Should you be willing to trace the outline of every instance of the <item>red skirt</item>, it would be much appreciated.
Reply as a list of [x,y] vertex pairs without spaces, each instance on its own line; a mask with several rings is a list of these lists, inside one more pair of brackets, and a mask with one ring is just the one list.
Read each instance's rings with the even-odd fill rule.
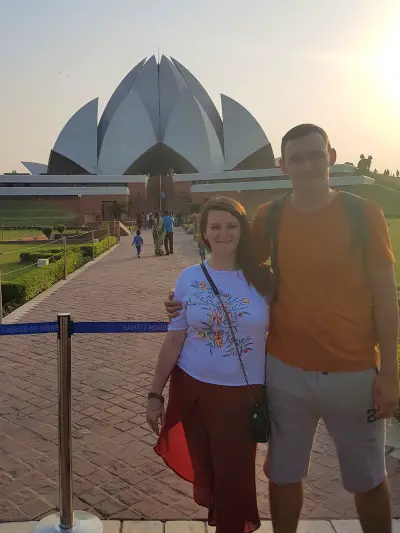
[[[251,415],[253,407],[247,386],[223,386],[210,384],[196,380],[176,366],[171,375],[168,406],[166,412],[166,422],[154,450],[162,457],[168,466],[184,479],[193,483],[194,500],[209,510],[208,524],[217,527],[216,533],[250,533],[261,527],[257,506],[255,470],[256,445],[251,436]],[[255,399],[261,400],[263,393],[263,385],[254,385],[252,388]]]

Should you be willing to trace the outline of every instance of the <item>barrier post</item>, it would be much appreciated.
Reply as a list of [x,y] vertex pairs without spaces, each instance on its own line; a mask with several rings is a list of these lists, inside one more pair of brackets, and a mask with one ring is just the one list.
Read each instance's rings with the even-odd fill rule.
[[92,259],[93,261],[95,258],[95,249],[94,234],[94,230],[92,230]]
[[2,286],[1,269],[0,271],[0,324],[2,324],[3,320],[3,313],[2,296]]
[[101,521],[90,513],[78,511],[74,513],[73,509],[72,470],[72,386],[71,343],[72,325],[70,313],[62,313],[57,315],[58,333],[58,432],[59,454],[59,514],[53,514],[41,520],[34,529],[34,533],[55,533],[66,532],[81,533],[102,533],[103,527]]
[[110,250],[110,225],[108,222],[107,227],[107,232],[108,246],[108,250]]
[[64,530],[72,529],[73,525],[72,488],[72,393],[71,366],[71,314],[58,314],[57,318],[58,326],[58,385],[59,395],[58,420],[59,442],[60,499],[60,527]]
[[66,238],[67,237],[63,236],[64,258],[64,280],[68,279],[67,278],[68,271],[67,270],[67,243]]
[[120,241],[120,224],[118,220],[117,225],[117,242],[119,245]]

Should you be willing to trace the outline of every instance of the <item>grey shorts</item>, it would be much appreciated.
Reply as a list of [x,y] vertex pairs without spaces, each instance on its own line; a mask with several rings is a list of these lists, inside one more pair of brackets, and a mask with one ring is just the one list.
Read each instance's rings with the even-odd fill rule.
[[344,488],[350,492],[357,493],[371,490],[380,484],[385,478],[385,420],[375,420],[373,405],[373,383],[376,373],[375,369],[357,372],[348,372],[326,373],[306,371],[286,364],[268,354],[266,364],[266,382],[269,411],[271,422],[271,435],[266,463],[266,473],[269,479],[278,484],[288,484],[296,482],[307,476],[314,438],[321,417],[334,442],[338,456]]

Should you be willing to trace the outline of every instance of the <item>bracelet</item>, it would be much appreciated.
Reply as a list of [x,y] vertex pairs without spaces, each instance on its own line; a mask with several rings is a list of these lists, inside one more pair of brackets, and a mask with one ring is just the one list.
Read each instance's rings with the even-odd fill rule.
[[165,401],[164,396],[163,396],[160,394],[152,392],[151,391],[148,395],[148,400],[152,399],[156,399],[160,401],[163,405]]

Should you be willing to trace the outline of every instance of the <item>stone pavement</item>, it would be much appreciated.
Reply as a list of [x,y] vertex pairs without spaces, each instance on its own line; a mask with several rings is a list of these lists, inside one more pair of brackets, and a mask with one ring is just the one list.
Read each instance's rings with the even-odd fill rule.
[[[192,502],[190,485],[171,472],[153,452],[154,438],[146,424],[144,414],[153,369],[163,334],[87,335],[73,336],[73,432],[75,509],[88,510],[102,518],[121,520],[193,520],[205,518],[205,511]],[[58,502],[57,473],[57,387],[55,335],[1,337],[0,369],[0,522],[36,520],[54,510]],[[54,321],[57,312],[70,312],[76,321],[98,321],[165,320],[163,301],[181,269],[197,261],[197,253],[189,236],[176,231],[176,254],[168,257],[153,257],[151,235],[144,232],[144,253],[140,260],[135,258],[128,238],[122,240],[121,245],[54,291],[18,320],[25,322]],[[330,439],[322,426],[316,438],[305,494],[303,519],[355,518],[352,499],[341,487],[337,460]],[[257,457],[257,481],[260,510],[263,518],[269,518],[268,487],[262,469],[266,449],[260,446]],[[393,491],[394,516],[400,517],[400,467],[398,458],[388,457],[388,471]]]
[[[215,529],[200,521],[169,521],[165,522],[157,521],[123,521],[109,520],[103,522],[103,533],[214,533]],[[315,520],[313,521],[301,521],[298,528],[298,533],[362,533],[361,529],[357,521],[353,520],[334,520],[330,521],[324,520]],[[13,523],[0,523],[0,533],[31,533],[37,522],[15,522]],[[272,526],[269,521],[263,521],[258,533],[273,533]],[[394,519],[393,524],[393,533],[400,533],[400,521]]]

